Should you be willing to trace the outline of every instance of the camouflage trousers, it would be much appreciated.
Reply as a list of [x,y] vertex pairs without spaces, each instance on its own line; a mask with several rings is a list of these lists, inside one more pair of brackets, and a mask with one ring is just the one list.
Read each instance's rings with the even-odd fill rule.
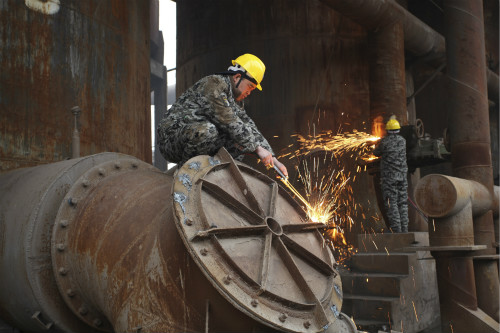
[[408,201],[407,188],[408,186],[406,176],[401,180],[394,179],[397,177],[381,177],[381,190],[387,217],[389,220],[389,226],[393,232],[408,232]]
[[212,156],[216,154],[220,148],[225,147],[232,157],[241,161],[245,155],[240,150],[236,148],[235,142],[231,140],[229,136],[219,131],[214,124],[207,122],[186,123],[179,122],[173,124],[161,123],[157,131],[158,137],[158,143],[160,151],[167,161],[181,165],[194,156],[203,155],[208,155]]

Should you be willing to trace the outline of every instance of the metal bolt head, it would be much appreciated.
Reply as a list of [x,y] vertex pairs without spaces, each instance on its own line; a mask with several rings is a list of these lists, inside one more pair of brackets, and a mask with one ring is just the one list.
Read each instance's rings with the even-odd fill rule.
[[230,283],[232,279],[231,275],[227,275],[223,280],[226,285],[230,284]]
[[68,271],[66,268],[62,267],[59,269],[59,274],[64,276],[67,275]]
[[208,252],[209,251],[205,248],[204,248],[200,250],[200,253],[204,256],[206,256]]
[[65,250],[66,247],[65,244],[59,243],[61,244],[57,244],[57,250],[61,252]]
[[98,327],[100,327],[102,325],[102,321],[98,318],[97,318],[93,320],[93,324]]
[[79,201],[75,198],[69,198],[68,201],[69,205],[74,206],[76,206],[78,202]]
[[83,305],[78,309],[80,310],[78,310],[81,315],[86,315],[88,312],[88,310],[86,306],[84,305]]
[[121,167],[121,166],[120,162],[115,162],[114,165],[115,169],[120,169]]
[[60,225],[62,228],[66,228],[69,224],[68,220],[62,220],[60,223]]
[[74,290],[70,289],[68,289],[66,293],[69,297],[73,297],[77,294],[76,293]]
[[287,315],[283,313],[282,313],[279,318],[279,319],[281,322],[285,322],[287,317]]
[[186,219],[185,223],[187,224],[185,225],[191,226],[193,223],[194,222],[190,219]]
[[80,114],[81,112],[81,108],[79,106],[75,106],[71,108],[71,110],[72,114],[76,116]]
[[98,170],[98,174],[101,176],[105,176],[106,174],[106,170],[103,168],[99,168]]
[[82,181],[82,185],[85,189],[86,188],[90,186],[90,181],[87,179],[86,179]]
[[253,299],[251,302],[251,304],[253,307],[257,307],[257,306],[259,302],[257,299]]
[[132,168],[135,168],[133,169],[138,168],[138,162],[134,162],[136,161],[132,162],[131,166],[132,164]]
[[311,325],[310,321],[305,321],[303,324],[303,325],[307,330]]

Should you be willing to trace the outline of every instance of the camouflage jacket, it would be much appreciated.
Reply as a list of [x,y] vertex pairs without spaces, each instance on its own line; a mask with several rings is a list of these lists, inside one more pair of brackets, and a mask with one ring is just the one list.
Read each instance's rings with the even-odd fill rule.
[[233,95],[230,79],[228,76],[220,75],[210,75],[201,79],[181,95],[167,112],[162,122],[165,124],[179,122],[186,124],[190,124],[198,122],[209,122],[215,125],[219,131],[229,136],[234,142],[239,150],[245,153],[253,153],[259,145],[274,154],[268,142],[259,131],[253,121],[246,113],[243,102],[236,102]]
[[402,136],[395,134],[389,134],[383,138],[373,152],[375,156],[381,157],[380,167],[381,177],[392,177],[396,180],[401,180],[405,178],[408,170],[406,158],[406,141]]

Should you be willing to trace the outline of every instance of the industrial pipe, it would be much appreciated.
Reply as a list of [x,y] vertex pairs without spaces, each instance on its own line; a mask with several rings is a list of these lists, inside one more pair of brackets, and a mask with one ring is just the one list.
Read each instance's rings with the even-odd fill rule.
[[498,324],[499,311],[498,302],[498,293],[499,287],[497,262],[499,256],[473,256],[478,253],[475,248],[476,237],[481,237],[473,226],[473,217],[492,213],[492,209],[498,210],[498,200],[493,200],[489,190],[482,184],[475,181],[435,174],[424,176],[415,187],[415,198],[418,206],[425,214],[432,218],[432,226],[429,226],[429,240],[432,255],[435,257],[441,306],[441,319],[443,332],[468,332],[479,327],[484,327],[484,332],[494,332]]
[[210,332],[267,331],[302,332],[306,331],[355,332],[353,323],[340,312],[343,298],[341,282],[331,250],[325,246],[320,231],[325,225],[309,222],[299,205],[274,181],[245,165],[234,161],[224,151],[215,157],[199,156],[192,159],[173,174],[165,174],[148,164],[127,155],[106,153],[0,174],[0,227],[4,238],[0,245],[0,318],[22,331],[33,332],[52,330],[66,332]]
[[[334,10],[347,17],[366,28],[372,30],[398,22],[402,22],[404,33],[404,40],[405,48],[415,55],[424,58],[437,67],[446,62],[445,55],[445,38],[420,20],[394,1],[392,0],[320,0],[324,3],[329,6]],[[488,96],[490,99],[498,102],[499,96],[499,76],[493,71],[484,69],[488,79]]]
[[470,203],[471,207],[471,217],[483,214],[487,211],[494,208],[498,202],[493,201],[487,188],[478,182],[439,174],[438,174],[430,174],[420,179],[415,191],[415,197],[420,208],[427,216],[435,218],[441,218],[453,216],[461,211]]

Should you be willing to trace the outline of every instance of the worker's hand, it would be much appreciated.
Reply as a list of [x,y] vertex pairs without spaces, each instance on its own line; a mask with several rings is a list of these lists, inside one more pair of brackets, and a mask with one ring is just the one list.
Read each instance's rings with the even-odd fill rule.
[[266,149],[260,146],[259,145],[255,151],[262,163],[268,168],[272,167],[274,166],[274,162],[272,154]]
[[287,168],[280,162],[274,157],[273,160],[275,166],[282,172],[284,176],[288,178],[288,175]]

